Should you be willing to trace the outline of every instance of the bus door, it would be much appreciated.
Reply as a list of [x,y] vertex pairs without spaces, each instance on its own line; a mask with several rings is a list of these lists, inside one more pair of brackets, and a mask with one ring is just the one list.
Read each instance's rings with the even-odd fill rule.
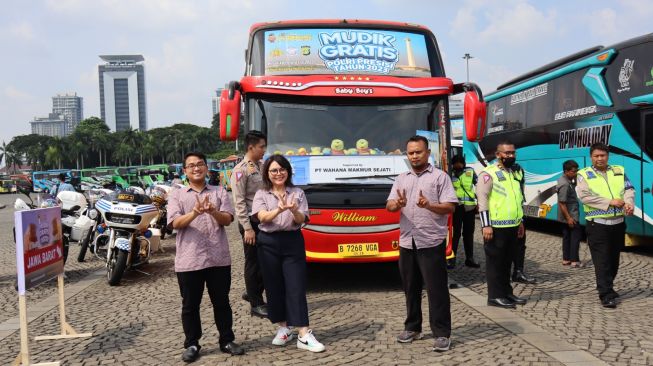
[[[642,211],[641,215],[644,235],[649,236],[653,236],[653,150],[653,109],[649,109],[642,112],[642,128],[644,139],[642,142],[642,164],[637,171],[641,171],[642,176],[641,183],[641,192],[637,192],[635,197],[641,197],[641,205],[636,201]],[[630,177],[630,172],[627,167],[626,170]]]

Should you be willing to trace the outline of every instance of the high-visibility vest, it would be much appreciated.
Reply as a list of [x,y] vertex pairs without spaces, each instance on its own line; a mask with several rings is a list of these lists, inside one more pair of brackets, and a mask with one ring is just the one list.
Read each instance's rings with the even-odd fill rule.
[[489,195],[488,200],[490,223],[491,227],[514,227],[521,224],[523,216],[523,209],[522,207],[523,197],[519,180],[514,177],[513,172],[506,170],[502,170],[496,163],[489,166],[484,170],[492,179],[493,183],[492,190]]
[[474,191],[473,181],[474,175],[474,170],[468,167],[463,169],[463,173],[458,177],[452,175],[452,183],[456,193],[456,195],[460,203],[465,205],[474,206],[476,205],[476,195]]
[[[606,171],[607,179],[591,167],[584,168],[578,171],[578,174],[582,176],[592,193],[598,196],[609,199],[624,199],[625,179],[624,167],[617,165],[611,165]],[[583,204],[583,208],[586,219],[601,218],[609,218],[623,216],[623,208],[619,208],[611,206],[606,210],[602,210],[598,208]]]

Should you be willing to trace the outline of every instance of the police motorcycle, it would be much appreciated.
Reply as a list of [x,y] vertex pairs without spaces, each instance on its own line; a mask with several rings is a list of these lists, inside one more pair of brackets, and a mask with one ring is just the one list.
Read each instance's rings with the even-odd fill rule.
[[83,245],[83,240],[87,237],[89,232],[93,229],[94,223],[93,218],[99,214],[94,210],[90,209],[86,198],[84,194],[74,191],[62,191],[57,194],[57,200],[61,207],[61,218],[63,238],[64,243],[69,245],[72,241]]
[[[94,206],[96,202],[103,197],[113,192],[112,190],[103,188],[94,188],[85,191],[84,194],[88,203],[88,207],[86,211],[86,216],[90,220],[89,224],[90,228],[86,229],[86,225],[75,225],[79,228],[72,228],[74,233],[76,230],[80,231],[81,240],[80,243],[81,247],[77,258],[78,262],[84,262],[85,260],[86,252],[90,249],[91,253],[95,253],[95,237],[98,235],[97,228],[102,222],[102,217]],[[100,242],[100,244],[106,244],[106,240]],[[83,226],[83,229],[78,226]]]
[[[149,196],[145,195],[143,189],[137,190],[128,188],[128,190],[110,193],[96,202],[95,207],[100,213],[104,222],[97,227],[98,234],[94,243],[96,256],[102,259],[100,255],[105,252],[105,256],[107,272],[107,280],[110,286],[118,285],[125,271],[145,264],[149,261],[151,254],[151,247],[149,239],[152,235],[149,226],[151,222],[158,214],[158,210]],[[106,241],[105,250],[100,250],[100,241]]]
[[154,205],[158,208],[159,212],[158,216],[151,222],[151,227],[157,229],[160,233],[160,239],[164,241],[166,234],[172,234],[172,229],[167,226],[167,200],[168,194],[172,191],[172,187],[162,184],[156,184],[156,185],[149,187],[146,191],[152,200]]

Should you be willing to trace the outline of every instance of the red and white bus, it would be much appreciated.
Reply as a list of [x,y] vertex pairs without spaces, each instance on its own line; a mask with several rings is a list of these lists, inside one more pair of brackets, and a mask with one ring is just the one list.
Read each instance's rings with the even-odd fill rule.
[[466,120],[476,121],[485,119],[485,107],[480,90],[472,83],[456,84],[446,77],[436,39],[426,27],[407,23],[361,20],[302,20],[254,24],[250,30],[244,78],[230,82],[220,96],[220,137],[224,140],[236,140],[241,121],[246,130],[262,130],[268,137],[268,154],[284,154],[291,162],[294,171],[293,182],[306,191],[310,212],[310,222],[303,229],[307,258],[310,262],[367,262],[394,261],[398,258],[399,214],[385,211],[386,200],[395,177],[410,168],[405,153],[406,140],[417,133],[429,139],[434,164],[445,171],[451,151],[448,96],[465,91]]

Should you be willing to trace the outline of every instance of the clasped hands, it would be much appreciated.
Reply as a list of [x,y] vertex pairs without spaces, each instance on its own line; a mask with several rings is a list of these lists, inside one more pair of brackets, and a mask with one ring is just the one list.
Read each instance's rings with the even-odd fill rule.
[[[396,200],[397,204],[401,207],[406,207],[407,203],[406,191],[404,188],[403,192],[398,189],[396,190],[398,197]],[[417,203],[416,203],[418,207],[423,208],[427,208],[431,205],[430,204],[429,200],[424,196],[421,190],[420,189],[418,199]]]
[[610,202],[610,206],[612,206],[623,209],[625,215],[628,216],[633,215],[634,211],[634,209],[633,205],[627,203],[626,204],[624,200],[620,199],[612,199]]

